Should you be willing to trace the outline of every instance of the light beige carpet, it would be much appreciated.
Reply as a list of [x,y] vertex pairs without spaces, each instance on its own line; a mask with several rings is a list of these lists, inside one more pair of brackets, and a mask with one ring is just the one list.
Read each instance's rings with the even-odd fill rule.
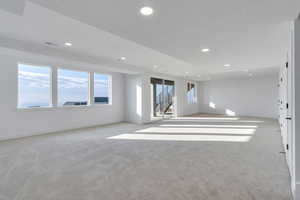
[[124,123],[108,126],[84,129],[0,142],[0,200],[129,200],[286,200],[290,199],[289,177],[283,154],[279,153],[282,149],[279,128],[275,120],[256,118],[225,118],[221,116],[206,116],[196,115],[190,117],[168,120],[146,125],[136,125]]

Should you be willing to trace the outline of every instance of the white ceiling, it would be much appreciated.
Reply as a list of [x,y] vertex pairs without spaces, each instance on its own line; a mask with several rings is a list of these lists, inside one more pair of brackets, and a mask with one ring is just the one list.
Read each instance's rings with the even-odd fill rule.
[[[147,70],[154,70],[152,65],[159,65],[162,72],[174,75],[184,75],[187,70],[191,76],[201,75],[203,77],[213,74],[228,73],[228,70],[239,72],[243,74],[248,70],[277,67],[285,60],[289,37],[289,22],[296,18],[300,10],[300,0],[228,0],[224,1],[214,0],[193,0],[189,1],[175,0],[132,0],[128,1],[112,0],[29,0],[26,4],[23,15],[19,16],[5,11],[0,11],[0,22],[2,26],[0,33],[1,37],[8,37],[20,40],[25,40],[37,44],[42,44],[47,41],[61,44],[65,41],[73,41],[73,47],[66,49],[61,48],[60,51],[70,51],[75,53],[99,58],[104,57],[112,60],[112,64],[121,56],[127,56],[126,65]],[[151,5],[155,11],[153,16],[147,17],[139,15],[139,8],[144,5]],[[211,52],[205,54],[201,53],[201,48],[212,48]],[[230,69],[223,67],[225,63],[231,63]]]

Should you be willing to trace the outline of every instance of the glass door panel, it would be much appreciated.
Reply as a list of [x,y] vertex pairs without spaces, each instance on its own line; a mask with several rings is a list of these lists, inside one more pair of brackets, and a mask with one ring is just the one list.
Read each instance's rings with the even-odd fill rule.
[[172,116],[174,112],[174,96],[175,86],[174,81],[165,80],[156,78],[151,78],[151,83],[152,93],[151,91],[152,97],[152,117],[162,117],[160,118],[168,117]]
[[154,116],[158,117],[163,116],[163,109],[164,105],[163,100],[163,85],[161,84],[155,84],[156,92],[154,93],[155,95],[154,113],[155,114]]

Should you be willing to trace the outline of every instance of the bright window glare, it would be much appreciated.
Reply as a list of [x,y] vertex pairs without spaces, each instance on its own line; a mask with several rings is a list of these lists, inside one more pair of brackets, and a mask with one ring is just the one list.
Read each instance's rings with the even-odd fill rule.
[[109,93],[110,86],[110,76],[106,75],[100,74],[95,73],[94,76],[94,102],[98,104],[108,104],[110,101],[109,96],[110,91]]
[[136,85],[136,113],[138,116],[142,116],[142,89],[140,85]]
[[255,125],[251,126],[253,125],[215,125],[217,124],[209,125],[205,125],[193,124],[195,125],[189,124],[191,125],[183,124],[163,124],[159,126],[164,127],[204,127],[221,128],[257,128],[257,126]]
[[201,119],[203,120],[199,119],[198,120],[196,119],[184,119],[180,120],[174,119],[169,119],[167,120],[163,120],[166,122],[191,122],[189,123],[194,122],[210,122],[227,123],[262,123],[265,121],[249,120],[238,120],[236,119],[237,120],[230,119],[232,120],[220,119]]
[[89,76],[88,72],[84,72],[68,70],[64,69],[58,69],[58,106],[71,106],[86,105],[88,104],[89,94]]
[[249,134],[249,135],[254,133],[255,131],[255,129],[249,129],[244,128],[242,129],[236,128],[238,129],[230,128],[183,128],[175,127],[177,128],[167,127],[152,127],[148,128],[136,131],[138,133],[180,133],[184,134],[189,133],[198,133],[203,134],[201,133],[208,134],[239,134],[237,135]]
[[195,141],[193,142],[202,141],[212,141],[233,142],[248,142],[251,138],[251,136],[241,136],[221,135],[174,135],[154,134],[123,134],[111,137],[107,139],[124,140],[138,140],[167,141]]
[[51,93],[50,89],[51,77],[51,71],[50,67],[33,66],[24,64],[19,64],[18,67],[18,108],[47,107],[51,105]]
[[197,103],[196,88],[194,83],[188,82],[187,83],[187,91],[186,96],[187,94],[187,100],[189,104],[192,104]]
[[210,102],[209,104],[209,108],[210,107],[214,109],[216,108],[216,105],[212,102]]
[[237,120],[240,118],[234,117],[177,117],[172,119],[183,120]]
[[235,116],[236,114],[236,113],[228,109],[226,109],[226,114],[229,116]]

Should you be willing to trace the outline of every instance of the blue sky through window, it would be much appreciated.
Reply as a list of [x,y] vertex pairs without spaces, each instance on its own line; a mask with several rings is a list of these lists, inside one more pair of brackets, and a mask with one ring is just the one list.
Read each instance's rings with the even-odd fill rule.
[[97,97],[108,97],[109,95],[109,77],[108,75],[100,74],[95,73],[94,76],[94,96]]
[[89,73],[87,72],[76,71],[63,69],[58,69],[58,106],[62,106],[68,102],[86,102],[87,104],[89,97]]
[[[43,66],[35,66],[23,64],[19,64],[18,69],[18,107],[22,108],[41,107],[46,107],[51,106],[51,67]],[[75,102],[75,103],[80,102],[80,105],[84,105],[88,104],[89,96],[89,73],[87,72],[78,71],[63,69],[58,69],[57,74],[58,88],[57,92],[58,98],[58,106],[69,105],[79,105],[77,104],[71,104]],[[109,103],[110,75],[99,74],[95,73],[94,78],[94,93],[95,97],[99,97],[96,103]]]
[[23,64],[19,64],[18,69],[18,107],[22,108],[39,107],[45,107],[50,106],[51,90],[50,92],[51,74],[51,67],[46,67],[34,66]]

